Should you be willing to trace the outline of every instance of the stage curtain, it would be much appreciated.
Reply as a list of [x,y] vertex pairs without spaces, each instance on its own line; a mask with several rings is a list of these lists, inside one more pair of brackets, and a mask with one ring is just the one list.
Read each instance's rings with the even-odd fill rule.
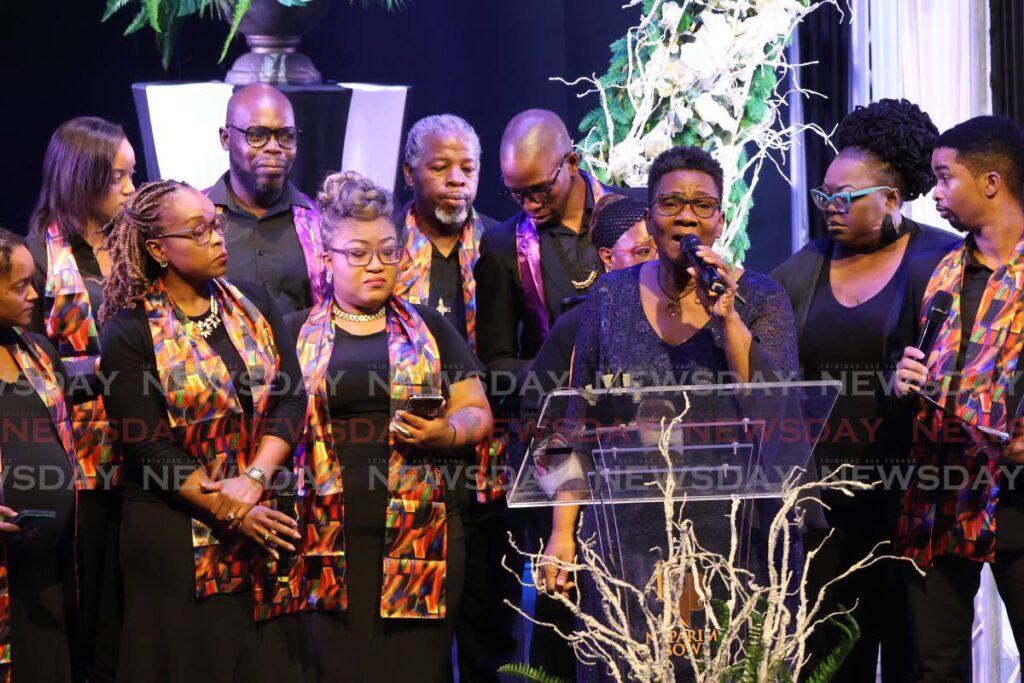
[[994,114],[1005,116],[1015,121],[1018,126],[1024,126],[1024,90],[1020,86],[1024,76],[1024,0],[990,0],[991,81],[992,99],[992,110]]

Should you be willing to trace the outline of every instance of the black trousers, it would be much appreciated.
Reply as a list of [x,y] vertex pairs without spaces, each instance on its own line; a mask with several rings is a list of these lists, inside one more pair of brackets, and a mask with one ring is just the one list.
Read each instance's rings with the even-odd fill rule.
[[77,564],[79,584],[79,608],[72,640],[72,657],[75,681],[98,683],[112,683],[116,678],[123,613],[123,584],[119,558],[119,542],[121,507],[120,489],[115,488],[110,490],[86,490],[79,494],[77,521]]
[[455,628],[458,657],[459,679],[461,683],[498,683],[499,679],[496,669],[502,664],[512,661],[516,649],[518,616],[505,600],[518,604],[521,587],[517,578],[502,565],[502,558],[507,556],[511,560],[514,553],[508,541],[507,509],[503,500],[487,504],[469,503],[462,514],[465,537],[465,578],[462,603],[458,613]]
[[[971,653],[974,598],[980,585],[980,576],[984,563],[947,556],[936,558],[934,565],[927,569],[924,578],[914,573],[909,580],[909,591],[917,640],[917,672],[914,680],[923,683],[959,683],[971,680]],[[995,561],[991,566],[1000,596],[1005,604],[1018,650],[1024,651],[1024,551],[996,551]]]
[[[836,683],[874,683],[879,656],[883,683],[905,683],[912,678],[913,653],[910,610],[906,586],[905,563],[898,560],[884,560],[857,572],[832,585],[825,594],[825,614],[840,608],[851,609],[861,633],[851,652],[832,680]],[[822,492],[823,501],[831,508],[826,513],[833,533],[815,555],[806,578],[809,596],[816,596],[826,583],[838,576],[864,557],[880,542],[892,541],[898,510],[900,491],[873,490],[860,492],[851,497]],[[839,645],[842,632],[827,623],[817,627],[808,641],[811,657],[810,665],[804,669],[808,674]],[[825,534],[821,532],[804,538],[806,552],[817,548]],[[892,554],[892,545],[880,547],[876,554]]]

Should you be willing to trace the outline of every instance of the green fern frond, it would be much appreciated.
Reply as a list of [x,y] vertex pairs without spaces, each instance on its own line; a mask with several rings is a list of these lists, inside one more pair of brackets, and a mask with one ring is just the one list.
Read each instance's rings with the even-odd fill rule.
[[143,7],[145,11],[148,22],[152,29],[157,33],[161,33],[162,29],[160,23],[160,12],[162,4],[161,0],[142,0]]
[[232,23],[227,37],[222,48],[218,63],[222,63],[226,56],[230,45],[236,35],[241,22],[245,14],[251,6],[253,0],[236,0],[232,15]]
[[141,9],[131,23],[123,32],[123,36],[131,35],[147,25],[147,17],[144,9]]
[[741,683],[757,683],[757,677],[758,669],[764,657],[762,638],[764,621],[764,614],[767,604],[764,598],[759,598],[750,618],[751,624],[748,636],[748,643],[742,675],[739,679]]
[[100,21],[105,22],[112,16],[128,4],[131,0],[108,0],[106,6],[105,11]]
[[496,672],[536,683],[570,683],[565,679],[561,678],[548,673],[542,669],[523,663],[515,663],[501,666]]
[[806,679],[808,683],[827,683],[832,680],[839,668],[849,655],[861,634],[859,626],[856,621],[849,612],[844,611],[839,615],[827,620],[842,633],[840,641],[827,657],[818,664],[810,676]]

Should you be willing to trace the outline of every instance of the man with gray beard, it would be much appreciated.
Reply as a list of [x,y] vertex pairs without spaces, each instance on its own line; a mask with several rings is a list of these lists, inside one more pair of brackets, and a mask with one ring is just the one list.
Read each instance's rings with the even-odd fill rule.
[[476,286],[473,269],[478,259],[480,239],[483,233],[495,221],[478,213],[473,206],[479,181],[480,142],[473,128],[462,118],[449,114],[428,116],[414,124],[407,137],[403,170],[406,183],[413,191],[413,198],[395,217],[396,225],[405,227],[405,250],[395,294],[417,304],[428,305],[438,310],[468,342],[472,350],[476,353]]
[[[395,224],[404,228],[404,253],[394,294],[415,303],[436,308],[468,342],[472,351],[477,352],[476,324],[477,304],[475,272],[482,233],[495,222],[473,208],[479,180],[480,142],[471,124],[453,114],[427,116],[413,125],[407,137],[403,170],[406,183],[413,190],[413,199],[395,215]],[[458,489],[465,539],[466,555],[464,597],[456,621],[459,679],[465,683],[497,682],[496,667],[510,658],[516,646],[513,631],[516,616],[503,602],[506,597],[514,598],[519,586],[514,577],[502,567],[501,558],[507,551],[507,527],[501,482],[491,475],[493,467],[502,465],[498,441],[490,441],[477,448],[474,476]]]

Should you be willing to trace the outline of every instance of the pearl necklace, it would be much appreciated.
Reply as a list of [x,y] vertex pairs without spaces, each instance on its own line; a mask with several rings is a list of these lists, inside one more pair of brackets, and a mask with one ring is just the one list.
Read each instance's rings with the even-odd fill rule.
[[382,319],[386,314],[386,306],[381,308],[376,312],[372,314],[353,314],[343,310],[335,303],[333,307],[333,323],[338,327],[340,321],[344,321],[360,323],[376,321]]

